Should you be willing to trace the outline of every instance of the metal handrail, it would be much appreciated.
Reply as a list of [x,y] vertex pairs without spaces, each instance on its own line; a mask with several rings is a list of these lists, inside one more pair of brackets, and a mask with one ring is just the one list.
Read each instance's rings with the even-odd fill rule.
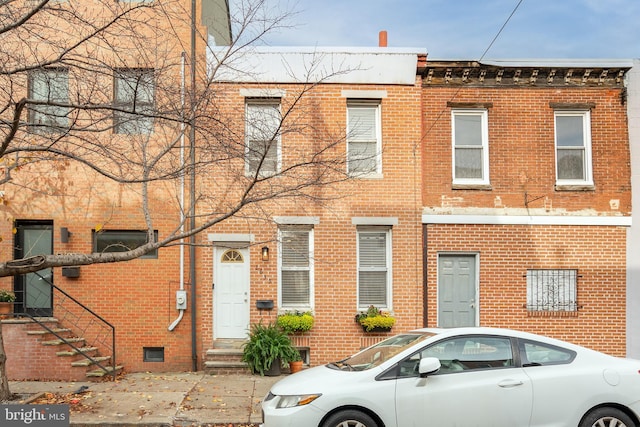
[[[53,314],[61,326],[72,328],[76,333],[78,328],[86,335],[90,328],[98,328],[98,332],[103,331],[110,331],[110,333],[106,332],[95,335],[95,341],[86,341],[90,344],[100,343],[104,347],[111,350],[111,373],[115,381],[117,373],[115,331],[115,327],[109,322],[63,290],[54,284],[49,279],[36,272],[35,274],[44,282],[48,284],[63,296],[63,298],[54,298],[53,310]],[[106,372],[109,372],[109,369],[66,338],[62,336],[44,324],[39,318],[49,317],[48,313],[44,316],[37,316],[39,308],[30,308],[36,315],[29,313],[26,306],[26,290],[23,290],[24,294],[22,300],[22,312],[13,314],[28,317],[70,347],[77,353],[89,360],[95,365]],[[74,311],[69,307],[64,306],[67,301],[74,303],[77,309]],[[83,313],[87,313],[91,316],[86,320]],[[111,344],[108,343],[107,338],[110,338]],[[81,321],[86,321],[85,324],[80,324]],[[52,291],[52,298],[56,296]]]

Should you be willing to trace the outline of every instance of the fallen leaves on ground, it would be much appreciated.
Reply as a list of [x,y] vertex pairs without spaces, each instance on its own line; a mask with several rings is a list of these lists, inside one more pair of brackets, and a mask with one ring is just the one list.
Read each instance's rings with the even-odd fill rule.
[[84,402],[87,398],[91,397],[91,393],[75,394],[77,393],[51,393],[47,392],[40,397],[29,403],[36,404],[68,404],[71,413],[77,413],[94,412],[94,407]]

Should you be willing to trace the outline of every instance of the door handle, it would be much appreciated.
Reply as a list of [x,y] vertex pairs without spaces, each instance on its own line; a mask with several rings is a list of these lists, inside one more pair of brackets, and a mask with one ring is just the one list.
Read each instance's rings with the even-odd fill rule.
[[511,388],[523,385],[524,383],[523,381],[519,380],[506,379],[498,383],[498,386],[502,388]]

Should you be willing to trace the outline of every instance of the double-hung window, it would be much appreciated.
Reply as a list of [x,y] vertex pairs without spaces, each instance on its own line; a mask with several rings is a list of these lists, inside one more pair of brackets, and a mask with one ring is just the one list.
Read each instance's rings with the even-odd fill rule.
[[382,173],[382,161],[381,124],[380,101],[358,100],[348,101],[347,110],[347,165],[348,173],[352,176],[367,176],[378,175]]
[[153,117],[155,97],[155,86],[154,71],[151,69],[120,69],[115,71],[114,80],[114,131],[118,134],[152,134],[154,121]]
[[488,135],[488,115],[487,110],[452,110],[453,168],[453,183],[460,185],[489,185],[489,158]]
[[556,158],[556,182],[557,186],[568,185],[593,185],[591,157],[591,144],[590,111],[555,111],[555,136]]
[[246,135],[245,158],[245,172],[247,176],[266,177],[275,175],[279,172],[280,158],[280,144],[281,122],[280,99],[266,99],[262,100],[248,100],[246,104]]
[[381,308],[391,309],[391,228],[379,226],[365,227],[358,227],[357,234],[357,240],[358,290],[358,308],[365,308],[371,305]]
[[52,69],[35,70],[29,74],[29,96],[32,103],[29,108],[29,123],[34,131],[40,133],[47,133],[52,132],[56,133],[63,132],[69,127],[69,85],[68,70],[64,69]]
[[313,270],[313,227],[300,225],[283,227],[279,229],[280,263],[280,299],[282,308],[299,309],[310,309],[312,304]]

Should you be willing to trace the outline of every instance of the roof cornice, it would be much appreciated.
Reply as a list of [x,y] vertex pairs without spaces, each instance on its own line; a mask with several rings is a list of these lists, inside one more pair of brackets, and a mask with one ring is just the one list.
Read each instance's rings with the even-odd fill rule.
[[613,62],[581,61],[541,61],[537,62],[529,61],[511,61],[484,63],[473,61],[427,61],[423,74],[423,86],[434,86],[443,85],[447,86],[460,85],[475,87],[529,87],[533,86],[540,87],[592,86],[607,87],[624,87],[624,74],[631,68],[631,64],[626,61]]

